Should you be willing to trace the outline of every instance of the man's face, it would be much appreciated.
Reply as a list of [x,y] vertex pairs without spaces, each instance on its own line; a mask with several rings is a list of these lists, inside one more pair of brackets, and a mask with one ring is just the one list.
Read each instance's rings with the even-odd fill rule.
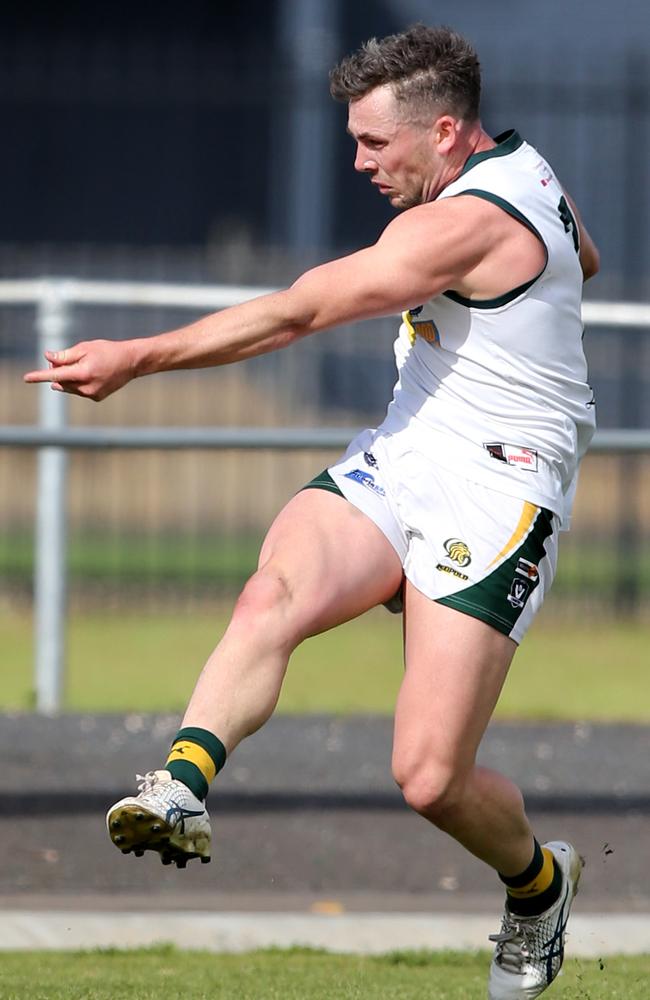
[[429,128],[420,124],[404,121],[404,112],[396,100],[390,86],[380,86],[349,105],[348,130],[358,144],[354,164],[356,170],[367,174],[380,193],[388,197],[393,207],[402,210],[430,201],[438,192],[437,181],[441,168],[433,139],[433,123]]

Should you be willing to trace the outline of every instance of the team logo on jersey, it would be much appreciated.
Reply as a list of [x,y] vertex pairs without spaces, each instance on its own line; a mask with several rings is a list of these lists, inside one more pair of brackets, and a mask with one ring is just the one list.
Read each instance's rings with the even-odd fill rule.
[[431,320],[416,320],[415,317],[420,315],[423,309],[423,305],[406,311],[402,315],[411,345],[415,344],[416,337],[420,337],[429,343],[440,345],[440,337],[438,329],[435,323]]
[[462,567],[469,565],[471,561],[471,553],[469,547],[461,540],[454,538],[450,538],[444,542],[444,547],[450,559]]
[[527,471],[538,472],[538,452],[534,449],[516,446],[503,443],[496,443],[485,443],[484,446],[491,457],[505,464],[517,467]]
[[364,460],[366,464],[374,468],[378,468],[378,462],[374,455],[370,452],[366,451],[363,455]]
[[345,474],[345,477],[357,482],[361,485],[369,489],[373,492],[380,496],[385,496],[385,490],[380,485],[376,483],[372,474],[363,470],[356,469]]
[[422,338],[429,343],[440,345],[440,337],[439,332],[435,324],[432,320],[426,320],[413,322],[412,325],[416,335]]

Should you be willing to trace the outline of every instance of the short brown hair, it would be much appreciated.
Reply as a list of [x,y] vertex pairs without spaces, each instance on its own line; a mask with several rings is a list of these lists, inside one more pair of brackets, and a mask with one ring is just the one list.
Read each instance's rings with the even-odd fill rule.
[[429,27],[423,24],[415,24],[404,31],[381,39],[372,38],[363,44],[360,49],[343,59],[330,73],[330,92],[336,100],[348,102],[361,98],[376,87],[391,83],[397,101],[408,108],[415,118],[422,119],[443,112],[470,121],[478,120],[481,84],[479,60],[473,47],[461,35],[446,27]]

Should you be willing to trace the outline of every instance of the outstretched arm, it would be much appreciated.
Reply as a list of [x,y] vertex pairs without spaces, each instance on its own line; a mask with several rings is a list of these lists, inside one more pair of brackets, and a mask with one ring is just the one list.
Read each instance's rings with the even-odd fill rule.
[[476,225],[476,207],[463,204],[464,199],[447,199],[438,204],[424,205],[404,213],[391,222],[375,245],[307,271],[291,287],[212,314],[184,328],[150,337],[127,341],[91,340],[45,356],[51,367],[25,374],[26,382],[50,382],[53,388],[101,401],[136,377],[161,371],[224,365],[282,348],[310,334],[353,321],[393,314],[422,302],[452,285],[475,267],[493,247],[489,226]]

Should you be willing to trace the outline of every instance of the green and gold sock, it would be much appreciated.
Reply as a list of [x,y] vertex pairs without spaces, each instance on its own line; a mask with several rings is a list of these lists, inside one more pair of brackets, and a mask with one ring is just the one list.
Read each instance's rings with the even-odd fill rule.
[[173,777],[186,785],[202,802],[206,797],[210,783],[226,762],[226,750],[222,743],[213,733],[199,727],[187,727],[180,729],[173,741],[165,767]]
[[536,839],[532,862],[524,872],[517,876],[499,876],[506,886],[508,906],[511,912],[521,916],[536,916],[548,909],[559,897],[562,886],[562,873],[551,851],[547,848],[541,848]]

